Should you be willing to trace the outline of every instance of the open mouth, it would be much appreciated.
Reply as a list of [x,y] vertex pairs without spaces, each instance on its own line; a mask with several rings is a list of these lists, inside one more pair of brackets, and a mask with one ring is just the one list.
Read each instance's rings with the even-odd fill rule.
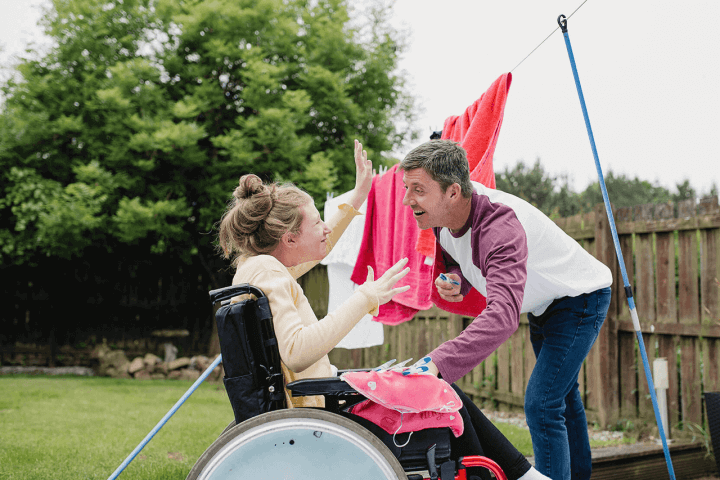
[[427,212],[419,210],[414,210],[413,213],[416,218]]

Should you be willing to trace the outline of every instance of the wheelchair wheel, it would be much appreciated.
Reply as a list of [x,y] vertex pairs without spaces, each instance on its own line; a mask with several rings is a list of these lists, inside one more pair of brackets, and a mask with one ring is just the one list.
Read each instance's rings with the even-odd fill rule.
[[222,431],[221,436],[224,434],[236,425],[235,420],[233,420],[225,427],[226,428]]
[[220,480],[240,478],[253,478],[293,480],[318,479],[406,479],[403,468],[389,449],[375,436],[363,427],[343,417],[326,411],[306,408],[295,408],[265,413],[228,429],[205,451],[189,473],[187,480]]

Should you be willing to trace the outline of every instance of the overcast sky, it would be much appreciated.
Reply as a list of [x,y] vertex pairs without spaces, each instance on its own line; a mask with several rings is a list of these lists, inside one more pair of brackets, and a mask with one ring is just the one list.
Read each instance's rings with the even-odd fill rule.
[[[699,192],[708,192],[713,182],[720,188],[720,2],[716,0],[654,1],[587,0],[507,0],[499,3],[476,0],[396,0],[393,24],[408,31],[409,48],[400,62],[410,80],[411,93],[425,110],[417,125],[422,132],[421,139],[395,154],[399,157],[428,138],[431,131],[441,129],[446,116],[460,114],[502,74],[515,69],[494,160],[496,172],[521,160],[532,164],[539,156],[545,169],[553,174],[568,174],[577,192],[598,179],[562,33],[558,30],[520,66],[515,66],[556,28],[558,14],[569,15],[582,5],[567,24],[603,172],[612,171],[658,183],[671,190],[686,177]],[[31,41],[43,43],[37,23],[41,0],[0,0],[0,65],[8,66],[12,54],[18,53]]]
[[[697,190],[708,192],[713,181],[720,187],[720,1],[651,1],[589,0],[568,20],[568,30],[603,171],[611,170],[673,188],[686,177]],[[412,30],[410,46],[401,63],[413,82],[412,94],[426,107],[419,124],[424,142],[433,129],[441,130],[445,117],[462,113],[500,75],[511,70],[556,28],[558,14],[571,15],[583,0],[504,1],[500,2],[449,0],[442,2],[423,0],[398,0],[395,5],[395,22]],[[597,175],[563,36],[559,29],[514,72],[494,161],[496,173],[522,159],[528,164],[540,157],[544,168],[554,174],[568,173],[576,190],[583,190]]]

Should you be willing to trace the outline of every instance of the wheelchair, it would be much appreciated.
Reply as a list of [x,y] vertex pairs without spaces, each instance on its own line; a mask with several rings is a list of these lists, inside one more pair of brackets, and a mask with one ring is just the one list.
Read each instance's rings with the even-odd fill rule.
[[[242,478],[283,479],[350,479],[467,480],[466,467],[484,467],[499,480],[507,480],[502,469],[490,459],[478,455],[452,459],[450,444],[451,428],[431,428],[412,432],[406,444],[399,447],[391,434],[366,419],[345,412],[346,407],[366,399],[338,377],[300,380],[286,385],[292,396],[322,395],[325,399],[325,408],[286,408],[284,381],[268,300],[259,288],[246,284],[210,291],[210,299],[217,310],[215,314],[225,370],[224,383],[235,417],[217,439],[200,457],[187,476],[187,480],[220,480]],[[397,434],[404,443],[408,434]],[[240,302],[230,303],[233,297],[240,297]]]

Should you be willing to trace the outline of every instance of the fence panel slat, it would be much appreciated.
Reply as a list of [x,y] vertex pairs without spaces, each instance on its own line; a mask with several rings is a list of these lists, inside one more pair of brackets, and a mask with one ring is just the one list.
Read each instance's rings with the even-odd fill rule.
[[682,384],[681,388],[682,416],[683,422],[692,422],[696,424],[701,424],[701,417],[700,388],[701,387],[699,362],[701,357],[699,353],[699,339],[690,337],[684,337],[680,340],[681,354],[681,380]]
[[510,389],[513,394],[523,396],[524,394],[524,366],[523,349],[524,345],[523,340],[524,338],[523,331],[526,327],[521,323],[518,329],[511,337],[511,380]]
[[[630,318],[629,311],[624,290],[624,284],[619,267],[616,267],[615,274],[613,281],[613,297],[616,299],[615,306],[617,314],[617,318],[625,320]],[[632,247],[633,237],[632,233],[628,234],[624,234],[618,233],[618,238],[626,270],[631,286],[634,285],[634,256]],[[614,210],[614,217],[620,231],[619,225],[622,224],[632,225],[632,207],[625,207]],[[616,263],[620,261],[616,257]]]
[[658,233],[656,236],[656,260],[657,282],[657,321],[661,323],[677,323],[677,312],[675,266],[675,242],[673,233]]
[[619,332],[618,337],[620,393],[620,400],[621,418],[633,418],[637,416],[638,389],[638,376],[635,349],[635,345],[637,341],[634,335],[626,332]]
[[[654,322],[656,317],[655,310],[655,294],[654,271],[653,267],[654,261],[652,243],[652,234],[643,233],[635,235],[635,261],[636,271],[634,291],[636,305],[638,314],[642,322]],[[648,221],[652,220],[652,215],[653,205],[640,205],[635,207],[634,211],[636,220]]]
[[[650,396],[647,379],[645,374],[644,363],[641,357],[641,354],[638,348],[637,356],[638,374],[638,411],[640,418],[654,418],[654,411]],[[653,362],[656,357],[654,348],[655,336],[651,334],[643,334],[643,340],[650,368],[652,373]]]
[[[417,347],[416,351],[425,352],[419,355],[424,355],[430,352],[435,347],[430,341],[429,330],[438,322],[437,315],[432,315],[432,314],[424,317],[420,317],[415,333],[415,343]],[[415,358],[420,358],[422,357],[415,356]]]
[[352,364],[350,356],[348,350],[343,348],[333,348],[328,355],[330,362],[334,365],[339,369],[344,369],[357,368]]
[[505,394],[510,392],[510,370],[511,342],[507,341],[499,347],[497,351],[497,387],[496,385],[497,392]]
[[658,341],[658,347],[659,357],[667,358],[669,386],[667,393],[668,420],[670,432],[667,436],[670,436],[673,428],[678,424],[680,416],[680,407],[678,402],[679,394],[677,357],[678,341],[679,337],[668,335],[660,335]]
[[[633,244],[633,234],[620,236],[619,240],[627,274],[631,287],[635,285],[635,276]],[[623,320],[630,320],[629,308],[624,288],[624,281],[620,274],[614,279],[615,293],[618,297],[618,319]]]
[[495,366],[496,361],[497,357],[497,352],[493,352],[484,362],[485,368],[484,377],[486,384],[486,388],[492,390],[497,390],[497,378]]
[[703,351],[703,365],[704,369],[703,374],[703,390],[706,392],[716,392],[720,391],[720,339],[707,339]]
[[[483,378],[484,366],[482,362],[477,366],[465,377],[470,385],[472,385],[473,389],[479,391],[483,389]],[[467,395],[473,394],[472,391],[466,391]]]
[[[679,286],[679,321],[682,323],[699,323],[699,317],[698,261],[697,252],[697,231],[693,230],[687,230],[679,232],[679,264],[678,268]],[[690,199],[679,203],[678,206],[680,218],[690,218],[695,216],[695,209],[694,200]]]
[[534,352],[530,339],[530,330],[529,323],[523,322],[523,318],[527,322],[527,315],[523,314],[521,318],[521,325],[525,325],[523,332],[524,354],[524,373],[525,371],[523,391],[526,390],[536,362],[536,358]]
[[701,287],[701,313],[702,323],[712,324],[720,320],[720,229],[706,229],[701,231],[700,243],[701,253],[701,277],[700,281]]

